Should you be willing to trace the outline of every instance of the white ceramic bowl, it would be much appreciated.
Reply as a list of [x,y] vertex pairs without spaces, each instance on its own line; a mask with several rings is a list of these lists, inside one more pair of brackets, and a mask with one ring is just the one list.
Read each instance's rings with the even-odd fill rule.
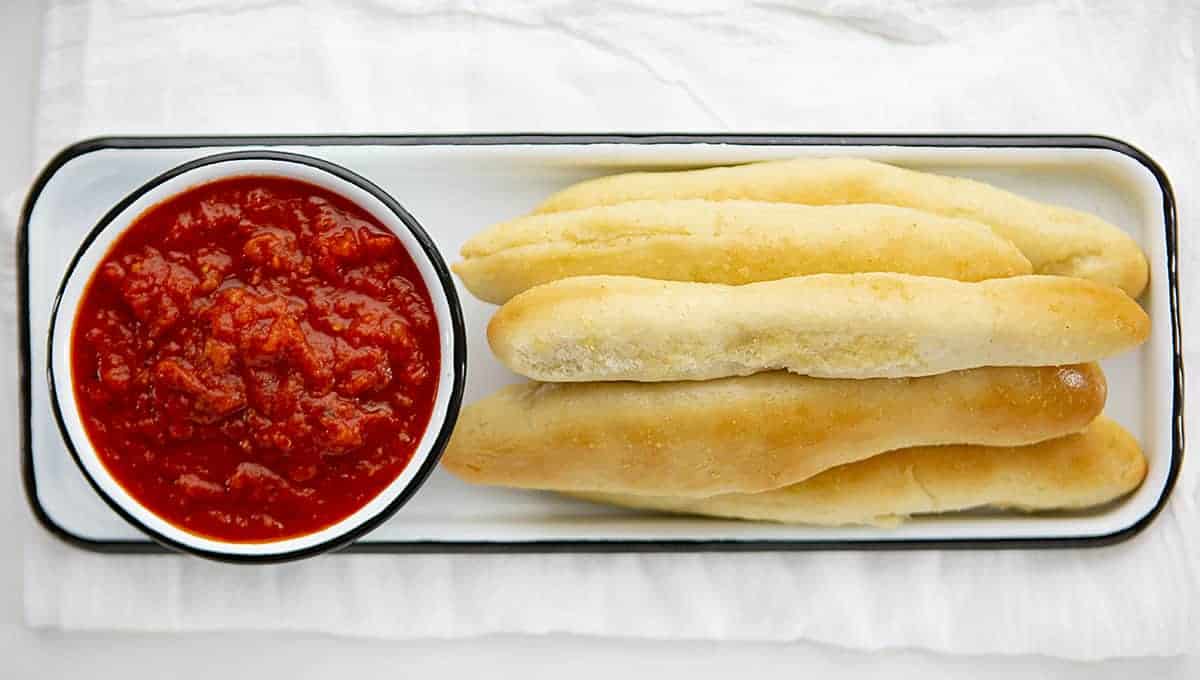
[[[52,406],[65,442],[89,482],[107,503],[125,519],[165,546],[210,558],[239,562],[268,562],[302,558],[341,547],[383,522],[412,496],[434,468],[453,428],[462,398],[466,359],[466,344],[460,304],[446,264],[419,223],[382,189],[340,166],[309,156],[271,151],[245,151],[204,157],[177,167],[148,182],[116,205],[87,236],[67,269],[51,315],[48,374]],[[415,262],[432,299],[439,328],[441,357],[438,387],[430,420],[409,464],[390,485],[349,517],[313,533],[271,542],[248,543],[226,542],[198,535],[174,525],[147,509],[121,486],[102,463],[85,432],[76,400],[71,365],[71,332],[81,296],[96,269],[116,239],[148,208],[189,188],[215,180],[246,175],[272,175],[306,181],[346,197],[375,217],[397,236]]]

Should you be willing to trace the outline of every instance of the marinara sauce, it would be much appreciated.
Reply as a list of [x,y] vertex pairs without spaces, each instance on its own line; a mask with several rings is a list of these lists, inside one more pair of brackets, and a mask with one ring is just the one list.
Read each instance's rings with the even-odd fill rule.
[[414,263],[398,239],[369,214],[345,198],[311,184],[281,177],[243,176],[196,186],[145,211],[113,245],[89,283],[78,307],[71,340],[75,396],[91,443],[112,475],[138,501],[163,518],[191,532],[225,541],[262,542],[309,534],[349,516],[391,483],[409,462],[431,416],[440,366],[438,329],[429,294]]

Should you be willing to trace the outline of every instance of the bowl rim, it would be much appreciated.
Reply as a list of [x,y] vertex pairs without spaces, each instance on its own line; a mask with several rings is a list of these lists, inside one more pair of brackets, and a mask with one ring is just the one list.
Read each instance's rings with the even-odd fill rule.
[[[414,496],[437,466],[456,423],[464,394],[467,354],[466,334],[460,299],[448,267],[438,248],[423,227],[399,202],[379,186],[341,165],[313,156],[276,150],[246,150],[206,155],[170,168],[133,190],[105,213],[75,249],[57,289],[48,321],[46,369],[51,409],[63,443],[90,486],[110,508],[126,521],[168,549],[223,562],[257,564],[284,562],[310,557],[344,547],[390,518]],[[437,429],[429,451],[412,477],[377,511],[316,544],[278,551],[264,550],[248,553],[198,547],[148,526],[105,490],[84,462],[67,425],[56,380],[55,349],[59,317],[69,283],[77,274],[78,265],[91,246],[123,213],[144,196],[169,181],[202,168],[237,161],[265,161],[273,163],[295,164],[332,176],[333,183],[347,183],[378,201],[383,209],[393,214],[420,248],[418,254],[406,245],[410,256],[424,256],[437,281],[423,274],[431,297],[444,299],[450,329],[439,329],[439,336],[449,332],[450,357],[443,351],[440,360],[443,383],[447,366],[452,374],[442,422],[436,423],[436,409],[422,434],[422,441]],[[284,544],[324,531],[353,517],[354,513],[325,528],[277,541],[247,543],[221,540],[194,534],[166,520],[126,492],[139,509],[171,526],[182,535],[193,535],[211,544],[235,546]],[[209,178],[163,196],[119,225],[123,232],[149,208],[195,186],[239,176],[270,176],[269,172],[239,171],[235,165],[227,175]],[[99,466],[118,487],[124,488],[96,456]],[[275,175],[306,182],[305,178],[282,173]],[[354,199],[346,198],[369,212],[376,212]],[[74,313],[65,326],[73,329]],[[365,509],[378,495],[355,511]],[[64,383],[74,385],[70,376]],[[89,282],[95,271],[87,273]]]

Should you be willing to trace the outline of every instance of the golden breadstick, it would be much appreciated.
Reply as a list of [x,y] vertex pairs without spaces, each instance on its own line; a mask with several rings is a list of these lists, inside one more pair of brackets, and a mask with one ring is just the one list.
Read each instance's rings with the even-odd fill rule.
[[913,171],[862,159],[832,158],[787,160],[680,172],[626,173],[583,182],[556,193],[537,208],[539,214],[641,200],[703,199],[718,200],[741,199],[821,205],[872,203],[904,206],[950,217],[971,219],[986,224],[1017,246],[1032,263],[1035,273],[1074,276],[1118,286],[1134,298],[1143,291],[1149,274],[1146,259],[1135,241],[1126,233],[1092,214],[1033,201],[978,181]]
[[1135,439],[1111,419],[1100,417],[1081,433],[1021,447],[996,447],[957,445],[900,449],[828,470],[797,484],[756,494],[727,494],[704,498],[683,498],[576,492],[571,495],[593,501],[640,509],[743,519],[830,526],[858,524],[892,526],[913,515],[950,512],[982,507],[1028,511],[1085,508],[1107,503],[1138,488],[1145,476],[1148,465]]
[[813,275],[739,286],[661,281],[632,277],[591,276],[560,280],[528,290],[506,303],[489,323],[488,338],[495,356],[514,372],[539,381],[560,382],[611,380],[659,381],[701,380],[784,368],[798,374],[832,378],[914,377],[983,366],[1035,366],[1069,364],[1106,358],[1142,343],[1149,335],[1150,321],[1140,306],[1117,288],[1082,279],[1048,276],[1026,276],[971,283],[901,274],[874,273]]
[[452,267],[476,298],[499,304],[535,285],[573,276],[598,274],[642,276],[655,279],[740,284],[814,273],[898,272],[973,281],[1032,273],[1032,266],[1016,247],[983,224],[893,206],[871,205],[812,206],[746,201],[669,200],[636,202],[519,218],[496,225],[472,238],[460,249],[464,259]]
[[509,386],[463,409],[441,464],[469,482],[518,487],[686,497],[701,497],[734,492],[754,493],[793,484],[830,468],[898,448],[956,443],[1008,446],[1028,444],[1080,431],[1102,410],[1107,390],[1099,366],[1091,364],[1060,367],[978,369],[912,379],[825,380],[778,372],[703,382],[527,384]]

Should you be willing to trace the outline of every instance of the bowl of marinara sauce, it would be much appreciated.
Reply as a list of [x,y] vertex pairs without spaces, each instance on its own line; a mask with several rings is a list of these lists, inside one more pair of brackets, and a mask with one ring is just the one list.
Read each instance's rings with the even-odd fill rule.
[[65,441],[92,487],[124,518],[166,546],[211,558],[249,562],[296,559],[340,547],[380,524],[413,495],[435,465],[459,411],[466,365],[462,311],[444,260],[418,222],[384,191],[347,169],[309,156],[250,150],[205,157],[166,172],[121,201],[91,232],[68,267],[51,318],[49,375],[53,408]]

